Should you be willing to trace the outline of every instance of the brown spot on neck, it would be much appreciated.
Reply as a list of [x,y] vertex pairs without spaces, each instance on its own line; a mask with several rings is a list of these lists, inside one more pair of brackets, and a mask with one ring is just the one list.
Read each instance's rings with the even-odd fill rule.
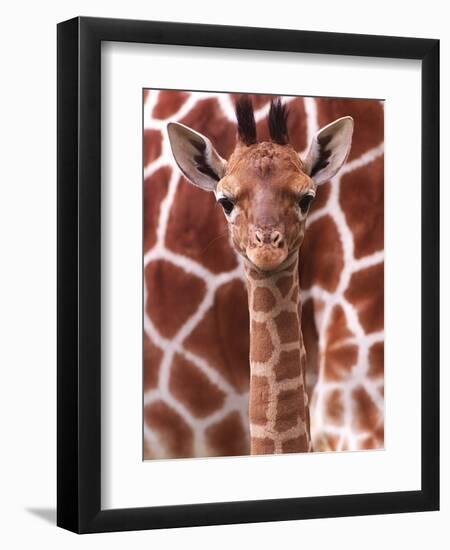
[[273,454],[275,449],[274,443],[273,439],[268,437],[263,438],[251,438],[251,454],[256,455]]
[[283,432],[298,425],[300,419],[304,418],[304,411],[305,405],[303,392],[296,389],[291,390],[286,390],[280,392],[277,398],[276,420],[275,429],[279,432]]
[[259,425],[265,425],[268,420],[267,413],[270,397],[270,391],[268,379],[266,376],[253,375],[250,380],[249,409],[249,414],[252,424]]
[[269,361],[274,350],[270,334],[265,323],[263,323],[252,320],[251,324],[250,353],[250,362],[265,362]]
[[275,366],[275,372],[276,380],[279,381],[290,379],[299,378],[301,375],[301,357],[299,349],[295,349],[290,351],[281,351],[278,363]]
[[275,298],[272,292],[268,288],[262,287],[257,287],[253,292],[253,307],[254,311],[267,313],[271,311],[274,307],[276,303]]
[[282,443],[282,453],[290,453],[307,452],[309,449],[309,444],[307,435],[306,433],[296,438],[290,439]]
[[300,334],[300,326],[298,314],[293,312],[283,311],[275,318],[275,322],[280,342],[282,344],[297,342],[300,342],[301,335]]
[[283,297],[284,297],[288,294],[292,287],[294,282],[294,278],[292,275],[288,275],[282,277],[277,280],[276,285],[280,292]]

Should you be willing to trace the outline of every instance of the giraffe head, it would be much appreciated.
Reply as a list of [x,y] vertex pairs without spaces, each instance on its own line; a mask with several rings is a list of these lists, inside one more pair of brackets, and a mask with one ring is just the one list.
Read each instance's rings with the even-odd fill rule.
[[310,205],[315,196],[317,186],[333,177],[344,163],[350,150],[353,128],[353,118],[343,117],[320,129],[314,137],[304,161],[289,143],[287,119],[288,111],[280,100],[272,101],[268,117],[271,141],[257,142],[255,118],[251,102],[244,96],[238,102],[236,108],[238,139],[234,150],[227,162],[219,155],[208,138],[190,128],[178,123],[168,123],[168,134],[174,156],[178,166],[191,183],[203,189],[214,193],[217,201],[222,207],[235,248],[252,267],[265,272],[277,271],[290,264],[293,257],[298,251],[304,236],[306,219]]

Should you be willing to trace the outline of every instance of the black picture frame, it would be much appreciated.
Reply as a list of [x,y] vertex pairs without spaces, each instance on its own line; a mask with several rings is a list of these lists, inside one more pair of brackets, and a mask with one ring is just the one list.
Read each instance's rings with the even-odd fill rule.
[[[57,413],[57,525],[75,532],[84,533],[316,518],[438,510],[439,506],[439,40],[256,28],[78,17],[59,24],[57,29],[58,51],[58,103],[57,108],[58,178],[58,300],[57,323],[58,338]],[[110,41],[296,52],[421,60],[422,72],[422,158],[421,327],[421,491],[414,491],[313,497],[105,510],[101,510],[101,419],[100,415],[101,377],[101,295],[100,168],[101,164],[100,133],[101,118],[100,55],[102,41]]]

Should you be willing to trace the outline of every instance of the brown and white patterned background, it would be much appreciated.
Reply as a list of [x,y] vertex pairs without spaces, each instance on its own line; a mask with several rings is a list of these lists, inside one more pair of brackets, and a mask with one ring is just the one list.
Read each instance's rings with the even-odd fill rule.
[[[145,90],[144,98],[144,458],[240,455],[249,453],[247,409],[249,372],[247,298],[240,261],[230,245],[223,213],[213,196],[187,183],[174,162],[166,132],[167,121],[179,121],[208,136],[221,155],[227,159],[235,145],[234,94]],[[312,435],[316,450],[358,450],[384,447],[384,107],[382,101],[372,100],[284,97],[289,106],[289,127],[292,144],[300,154],[304,153],[317,129],[344,115],[351,115],[356,122],[352,150],[345,166],[334,179],[320,187],[310,213],[300,259],[303,311],[302,325],[308,356],[308,388],[311,398]],[[268,139],[266,120],[270,96],[253,95],[259,140]]]

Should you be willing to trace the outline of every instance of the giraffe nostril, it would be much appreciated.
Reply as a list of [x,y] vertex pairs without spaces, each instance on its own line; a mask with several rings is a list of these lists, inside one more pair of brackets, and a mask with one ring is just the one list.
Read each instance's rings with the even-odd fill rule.
[[255,233],[255,237],[256,241],[259,245],[262,245],[264,242],[264,234],[260,231],[256,231]]
[[282,248],[284,245],[284,240],[283,235],[280,231],[267,229],[268,230],[261,229],[257,229],[254,233],[254,244],[259,247],[265,246],[265,245],[274,247],[275,248]]
[[283,238],[280,232],[278,231],[273,231],[271,234],[271,241],[272,245],[278,248],[281,248],[283,245]]

